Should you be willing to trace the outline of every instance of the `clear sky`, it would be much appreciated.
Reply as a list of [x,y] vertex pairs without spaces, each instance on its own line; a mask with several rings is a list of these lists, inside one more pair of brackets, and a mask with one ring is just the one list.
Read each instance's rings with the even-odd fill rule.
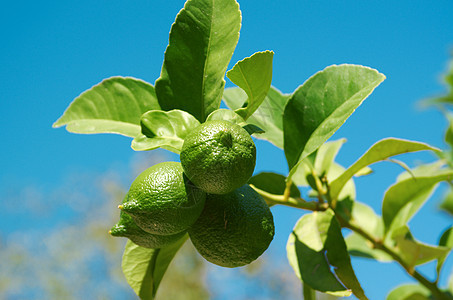
[[[61,184],[62,178],[73,172],[104,172],[112,168],[123,169],[135,157],[128,138],[115,135],[77,135],[50,127],[75,97],[103,79],[114,75],[131,76],[153,83],[159,76],[170,27],[177,13],[183,6],[184,0],[122,1],[19,1],[3,2],[0,14],[0,134],[2,145],[0,152],[0,201],[16,190],[32,184],[49,190]],[[241,36],[230,67],[237,61],[256,52],[269,49],[275,51],[273,85],[285,93],[292,92],[310,76],[329,65],[344,63],[360,64],[375,68],[386,75],[386,79],[332,138],[347,137],[347,141],[339,155],[340,164],[349,165],[377,140],[391,136],[422,141],[445,149],[442,138],[446,122],[438,111],[417,109],[416,101],[445,91],[440,79],[453,48],[453,2],[449,0],[429,1],[353,1],[239,0],[243,17]],[[354,260],[359,279],[372,299],[381,299],[395,284],[410,281],[397,266],[372,264],[363,260]],[[357,181],[359,199],[379,211],[383,193],[401,169],[388,163],[375,167],[375,174]],[[446,216],[435,214],[437,202],[435,197],[411,224],[415,237],[425,242],[435,243],[438,238],[434,235],[453,221]],[[266,143],[258,142],[258,162],[256,171],[287,172],[283,152]],[[301,211],[277,207],[274,211],[278,231],[271,250],[282,252],[288,235]],[[13,223],[0,222],[0,232],[5,234],[31,226],[24,215]],[[403,159],[411,165],[417,160],[433,160],[430,155],[411,155]]]

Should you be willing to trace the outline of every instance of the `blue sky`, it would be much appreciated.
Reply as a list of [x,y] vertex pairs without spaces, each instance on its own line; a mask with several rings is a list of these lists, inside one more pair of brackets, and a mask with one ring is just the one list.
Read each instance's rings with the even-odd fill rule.
[[[105,78],[117,75],[137,77],[152,83],[158,78],[171,24],[185,1],[83,1],[19,1],[3,3],[0,13],[0,115],[2,146],[0,150],[0,200],[25,186],[34,185],[50,190],[60,185],[68,174],[83,172],[101,173],[111,169],[124,170],[137,155],[130,149],[130,138],[114,135],[81,135],[71,134],[62,129],[52,129],[51,125],[77,95]],[[256,52],[269,49],[275,51],[273,85],[284,92],[290,93],[316,72],[332,64],[349,63],[360,64],[375,68],[386,75],[386,79],[332,138],[347,137],[347,141],[339,155],[339,163],[349,165],[378,139],[391,136],[423,141],[444,149],[443,133],[446,123],[441,114],[434,110],[419,110],[416,101],[445,91],[440,79],[453,48],[453,3],[449,1],[275,1],[239,0],[243,17],[241,36],[230,67],[237,61]],[[357,273],[365,289],[373,299],[380,299],[395,285],[409,280],[397,266],[372,264],[363,260],[356,260]],[[374,167],[375,174],[357,181],[359,199],[379,211],[383,193],[401,169],[388,163]],[[435,197],[411,223],[415,236],[425,242],[435,243],[437,238],[433,233],[445,228],[452,221],[447,216],[437,214]],[[269,144],[258,142],[258,161],[256,172],[263,171],[287,172],[283,153]],[[272,248],[284,254],[282,247],[300,211],[277,207],[274,212],[279,230]],[[31,226],[24,215],[13,224],[0,223],[0,232],[7,233]],[[408,155],[403,159],[411,165],[418,160],[433,160],[429,154]],[[383,284],[382,289],[375,281]]]

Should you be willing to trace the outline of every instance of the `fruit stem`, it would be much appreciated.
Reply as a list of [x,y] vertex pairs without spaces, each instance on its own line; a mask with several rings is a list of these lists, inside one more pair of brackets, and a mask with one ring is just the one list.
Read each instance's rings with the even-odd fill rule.
[[278,204],[313,211],[325,211],[328,207],[327,203],[322,203],[311,201],[307,201],[302,198],[287,197],[287,198],[283,195],[277,195],[269,193],[258,188],[251,184],[250,183],[250,187],[251,187],[262,196],[269,205],[276,205]]

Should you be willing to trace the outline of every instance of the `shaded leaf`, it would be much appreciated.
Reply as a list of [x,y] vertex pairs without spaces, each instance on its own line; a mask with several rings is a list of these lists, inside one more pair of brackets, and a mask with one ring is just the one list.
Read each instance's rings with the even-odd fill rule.
[[418,265],[423,264],[432,260],[445,257],[448,253],[450,249],[446,247],[428,245],[417,241],[414,239],[407,226],[404,226],[394,231],[392,235],[392,239],[396,242],[395,249],[401,258],[405,261],[408,266],[412,268]]
[[393,156],[405,153],[426,150],[438,151],[437,149],[423,143],[393,138],[388,138],[379,141],[370,148],[365,153],[330,185],[330,191],[332,199],[336,198],[347,181],[363,168],[379,161],[381,161]]
[[429,197],[433,191],[437,183],[446,180],[450,180],[453,175],[453,171],[443,171],[441,170],[435,173],[424,176],[411,177],[397,182],[388,189],[385,194],[382,206],[382,213],[386,234],[393,229],[397,229],[407,224],[407,223]]
[[[453,247],[453,227],[451,227],[446,230],[445,230],[440,239],[438,244],[441,246],[449,248],[450,252]],[[444,255],[445,256],[439,258],[437,263],[437,267],[436,268],[438,276],[439,276],[444,263],[448,255],[448,253]]]
[[290,236],[287,245],[287,251],[288,259],[296,274],[303,282],[316,290],[338,296],[348,296],[351,291],[360,299],[367,299],[356,277],[352,268],[349,255],[341,232],[341,228],[331,210],[323,212],[315,212],[305,215],[299,219]]
[[355,65],[348,65],[333,65],[317,73],[309,79],[293,93],[285,108],[283,121],[284,129],[284,149],[290,171],[290,177],[295,172],[297,164],[323,144],[335,132],[374,89],[385,79],[384,75],[371,68]]
[[71,132],[91,134],[98,133],[115,133],[127,136],[134,137],[140,135],[140,116],[147,111],[160,109],[153,86],[141,80],[129,77],[111,77],[94,86],[88,90],[84,92],[73,101],[63,114],[53,125],[53,127],[60,127],[66,125],[66,129]]
[[[282,175],[274,173],[268,172],[263,172],[253,176],[249,179],[248,183],[253,185],[261,190],[265,191],[271,194],[278,195],[283,195],[286,188],[286,177]],[[292,183],[290,190],[290,197],[300,197],[300,192],[298,188]]]
[[186,235],[178,241],[164,248],[158,249],[151,249],[138,246],[128,240],[123,256],[122,269],[127,281],[137,295],[143,300],[154,299],[155,296],[160,283],[170,263],[177,252],[187,239],[189,235]]
[[236,85],[246,92],[248,99],[243,103],[242,107],[237,109],[236,112],[246,120],[254,113],[261,104],[268,93],[272,80],[272,62],[274,53],[271,51],[266,51],[262,52],[258,52],[249,57],[237,62],[233,69],[227,72],[227,77]]
[[163,110],[180,109],[190,113],[202,123],[210,113],[219,108],[225,83],[224,77],[227,67],[239,38],[239,32],[241,24],[241,16],[238,3],[234,0],[217,1],[211,0],[189,0],[177,16],[175,22],[172,26],[160,78],[156,82],[156,91],[159,102]]
[[188,113],[180,110],[174,110],[166,112],[159,110],[151,110],[142,115],[141,122],[142,134],[134,139],[132,143],[132,148],[137,151],[152,150],[160,147],[179,154],[183,144],[185,136],[193,129],[200,125],[197,119]]
[[453,189],[451,188],[450,187],[444,197],[444,199],[440,206],[440,208],[449,213],[452,215],[453,215]]
[[[283,114],[284,108],[289,97],[289,95],[284,95],[274,87],[270,87],[266,97],[262,103],[258,108],[248,119],[248,123],[256,125],[264,130],[265,132],[257,136],[258,139],[263,139],[268,141],[279,148],[283,149]],[[240,109],[242,105],[247,99],[246,93],[241,88],[229,88],[224,91],[223,98],[227,106],[233,110]]]
[[427,300],[431,299],[431,294],[429,290],[422,286],[418,284],[407,284],[399,286],[390,292],[387,297],[386,300]]
[[242,127],[251,135],[256,133],[260,134],[265,132],[262,129],[255,125],[251,124],[248,124]]
[[374,249],[372,243],[364,238],[358,234],[354,233],[348,235],[345,239],[349,254],[353,256],[371,259],[381,262],[389,262],[393,260],[391,256],[380,250]]

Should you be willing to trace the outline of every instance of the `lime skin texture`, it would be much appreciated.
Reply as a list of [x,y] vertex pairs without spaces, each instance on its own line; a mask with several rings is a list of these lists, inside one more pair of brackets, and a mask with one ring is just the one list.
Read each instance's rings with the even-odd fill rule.
[[271,211],[262,197],[248,185],[245,185],[232,192],[224,195],[208,194],[203,212],[195,223],[188,231],[190,239],[197,250],[206,260],[217,265],[230,268],[242,266],[250,263],[259,257],[268,247],[273,239],[275,229],[274,228],[273,217]]
[[181,164],[177,162],[163,162],[148,168],[137,177],[132,184],[128,193],[127,198],[123,204],[119,206],[122,211],[130,215],[136,224],[145,231],[153,234],[164,235],[173,235],[187,230],[197,219],[203,209],[206,196],[205,192],[200,189],[190,182],[183,172]]
[[252,175],[255,167],[256,157],[256,148],[254,143],[248,132],[240,126],[227,121],[219,120],[205,122],[197,127],[190,133],[186,137],[181,151],[180,158],[185,173],[192,182],[206,192],[212,194],[225,194],[231,192],[245,184]]
[[111,228],[110,233],[111,235],[117,237],[125,237],[130,239],[134,243],[142,247],[156,249],[165,247],[177,241],[183,237],[187,233],[184,231],[176,234],[170,235],[162,235],[152,234],[145,231],[135,224],[131,216],[126,213],[122,212],[120,214],[120,219],[118,223]]

